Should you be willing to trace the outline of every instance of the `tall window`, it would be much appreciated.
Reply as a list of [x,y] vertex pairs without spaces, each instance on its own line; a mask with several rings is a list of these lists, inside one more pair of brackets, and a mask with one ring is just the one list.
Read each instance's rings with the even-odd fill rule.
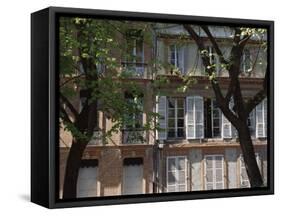
[[123,65],[126,69],[128,71],[132,72],[138,77],[143,77],[145,68],[144,67],[144,55],[143,36],[141,30],[138,30],[134,29],[127,32],[127,45],[126,43],[127,48],[127,52],[124,59]]
[[185,114],[184,105],[184,98],[173,98],[169,97],[168,99],[167,97],[168,109],[168,138],[183,138],[185,137],[184,128],[185,130],[184,123],[184,112]]
[[143,127],[143,111],[142,113],[143,107],[143,96],[141,95],[137,97],[127,93],[125,95],[125,99],[128,104],[128,109],[130,109],[124,119],[125,120],[124,124],[123,135],[123,143],[128,143],[132,144],[137,143],[143,143],[144,141],[144,131],[142,125]]
[[242,62],[241,67],[243,68],[241,68],[244,73],[250,73],[252,70],[253,65],[250,51],[249,49],[245,48],[243,51],[242,58]]
[[218,75],[220,68],[219,60],[217,56],[213,47],[214,46],[207,46],[207,50],[209,58],[210,63],[213,68],[214,68],[217,75]]
[[183,69],[183,48],[177,45],[174,44],[169,46],[169,63],[175,67],[176,68],[178,68],[181,72],[185,71]]
[[221,137],[222,118],[222,114],[220,109],[217,105],[216,101],[214,100],[212,100],[212,137],[217,138]]
[[204,173],[205,179],[205,189],[208,190],[220,189],[224,189],[224,168],[223,164],[224,158],[222,155],[206,155],[205,158],[205,175]]
[[188,171],[187,166],[188,168],[187,158],[184,156],[175,156],[171,157],[167,157],[167,161],[166,166],[167,173],[166,177],[167,183],[167,192],[174,192],[187,191],[187,185]]

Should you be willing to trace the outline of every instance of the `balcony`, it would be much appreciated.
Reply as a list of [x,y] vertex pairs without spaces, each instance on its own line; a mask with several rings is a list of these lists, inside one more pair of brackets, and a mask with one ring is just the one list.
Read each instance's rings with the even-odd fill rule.
[[133,130],[122,130],[122,143],[125,144],[142,144],[146,143],[146,134],[144,130],[139,129],[135,129]]
[[126,77],[127,76],[129,78],[146,79],[148,79],[147,66],[148,65],[144,63],[126,62],[122,62],[122,71]]

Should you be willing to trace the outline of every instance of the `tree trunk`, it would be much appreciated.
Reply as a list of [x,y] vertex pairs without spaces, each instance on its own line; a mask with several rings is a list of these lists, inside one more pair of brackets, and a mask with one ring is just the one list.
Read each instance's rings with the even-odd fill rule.
[[240,145],[241,147],[244,160],[246,169],[250,183],[251,187],[259,187],[263,186],[263,181],[258,165],[256,160],[255,153],[250,134],[247,124],[247,120],[246,122],[241,123],[237,129],[238,132]]
[[87,143],[83,143],[78,141],[73,141],[69,153],[66,165],[65,176],[64,180],[63,195],[63,199],[72,199],[77,197],[77,183],[80,165],[81,159]]

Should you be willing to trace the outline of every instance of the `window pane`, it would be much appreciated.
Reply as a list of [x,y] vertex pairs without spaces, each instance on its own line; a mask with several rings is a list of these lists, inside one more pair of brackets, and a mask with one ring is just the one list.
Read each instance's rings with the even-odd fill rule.
[[178,100],[177,98],[177,102],[178,108],[182,108],[183,110],[184,106],[184,99],[179,98]]
[[186,126],[188,127],[187,134],[188,132],[187,136],[188,134],[188,137],[194,137],[194,127],[195,126],[191,125]]
[[168,172],[168,184],[172,184],[172,185],[176,183],[176,181],[175,172]]
[[187,119],[188,123],[194,124],[192,123],[194,123],[194,119],[193,112],[188,111],[187,114]]
[[175,119],[169,119],[168,122],[168,127],[173,128],[175,127]]
[[178,119],[177,122],[177,126],[180,127],[184,127],[184,119]]
[[179,118],[184,117],[184,109],[178,109],[177,111],[177,115]]
[[175,137],[175,129],[168,129],[168,137]]
[[168,158],[168,171],[175,170],[176,170],[176,159],[174,158]]
[[186,186],[184,185],[180,185],[179,184],[178,189],[179,192],[186,191]]
[[175,117],[175,110],[173,109],[169,109],[168,112],[168,116],[171,117]]
[[185,171],[178,171],[179,176],[178,177],[178,182],[176,183],[181,184],[185,184]]
[[175,99],[173,98],[168,98],[168,107],[171,108],[175,108]]
[[182,128],[178,128],[177,135],[177,137],[184,137],[184,129]]

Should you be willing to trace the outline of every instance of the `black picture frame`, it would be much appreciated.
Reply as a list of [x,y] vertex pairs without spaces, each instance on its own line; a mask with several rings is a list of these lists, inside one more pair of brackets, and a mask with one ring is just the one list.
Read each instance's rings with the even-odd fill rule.
[[[31,201],[48,208],[58,208],[117,204],[138,203],[183,200],[244,196],[274,194],[274,22],[272,21],[208,17],[146,13],[118,11],[50,7],[36,12],[31,15]],[[268,62],[269,66],[268,89],[268,101],[269,109],[268,116],[269,122],[267,127],[268,131],[267,147],[268,169],[267,177],[268,181],[268,186],[263,188],[229,189],[217,191],[195,191],[183,193],[174,193],[131,195],[89,198],[84,198],[68,200],[57,200],[58,186],[57,178],[58,174],[58,120],[59,122],[58,112],[58,17],[63,16],[70,16],[89,17],[107,19],[118,19],[181,23],[190,22],[194,24],[208,24],[238,26],[260,27],[268,29]]]

